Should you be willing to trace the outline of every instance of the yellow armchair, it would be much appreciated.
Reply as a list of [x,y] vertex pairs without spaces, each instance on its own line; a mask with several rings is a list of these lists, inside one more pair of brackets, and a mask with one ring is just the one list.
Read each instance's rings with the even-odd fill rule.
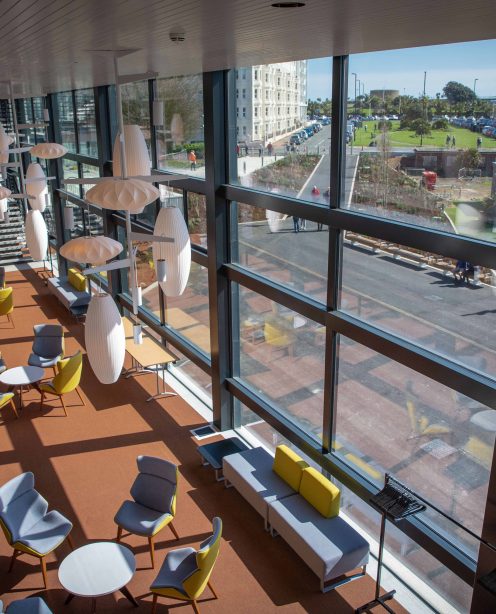
[[18,418],[18,414],[13,400],[14,394],[10,392],[11,393],[0,393],[0,409],[4,408],[8,404],[10,404],[13,411],[16,417],[17,418]]
[[213,534],[201,544],[198,550],[191,548],[181,548],[169,551],[166,557],[157,577],[150,588],[153,595],[153,601],[152,614],[154,614],[159,596],[186,601],[190,602],[196,614],[199,614],[197,600],[208,585],[216,600],[217,595],[210,581],[211,574],[219,553],[222,533],[222,520],[216,516],[213,520]]
[[45,397],[45,395],[50,394],[60,398],[66,417],[67,412],[63,396],[75,390],[77,393],[83,405],[86,405],[78,389],[82,372],[82,352],[80,351],[73,356],[62,360],[58,362],[57,366],[58,374],[50,381],[41,383],[39,386],[41,393],[40,409],[42,408]]
[[13,328],[15,328],[14,322],[12,318],[12,313],[14,308],[13,295],[13,291],[12,287],[7,287],[5,288],[0,288],[0,316],[7,316],[8,321],[11,323]]

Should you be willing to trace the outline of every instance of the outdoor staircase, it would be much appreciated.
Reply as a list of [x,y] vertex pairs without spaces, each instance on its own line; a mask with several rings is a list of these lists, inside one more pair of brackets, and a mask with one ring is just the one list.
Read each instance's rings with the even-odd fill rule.
[[15,263],[26,259],[23,250],[25,245],[24,222],[24,218],[22,210],[22,203],[17,201],[10,201],[8,205],[9,215],[9,221],[0,221],[0,266]]

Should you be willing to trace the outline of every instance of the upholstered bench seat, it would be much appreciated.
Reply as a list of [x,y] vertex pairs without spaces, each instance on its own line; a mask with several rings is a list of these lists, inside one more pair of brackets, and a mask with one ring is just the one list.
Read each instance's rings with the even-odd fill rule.
[[257,447],[249,450],[225,456],[223,460],[223,474],[225,479],[236,488],[236,489],[264,519],[266,528],[268,517],[268,504],[273,501],[296,494],[294,490],[273,471],[274,458],[263,447]]
[[349,571],[366,565],[369,557],[369,543],[341,517],[325,518],[301,496],[295,494],[284,499],[271,501],[268,506],[268,520],[272,531],[276,531],[297,553],[321,580],[321,590],[328,591],[343,582],[336,583],[325,587],[325,583],[342,575]]

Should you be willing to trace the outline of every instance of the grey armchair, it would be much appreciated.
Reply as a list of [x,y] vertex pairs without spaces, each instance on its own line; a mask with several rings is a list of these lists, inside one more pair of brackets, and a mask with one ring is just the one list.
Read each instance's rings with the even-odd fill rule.
[[34,475],[30,472],[26,472],[12,479],[0,488],[0,525],[9,544],[14,550],[9,569],[11,571],[17,557],[25,553],[40,559],[43,578],[45,589],[47,585],[45,557],[59,546],[66,538],[72,550],[73,545],[69,534],[73,526],[71,522],[58,512],[53,510],[48,512],[48,503],[34,488]]
[[25,599],[17,600],[11,603],[6,610],[6,614],[53,614],[52,612],[43,599],[39,597],[31,597]]
[[180,539],[172,523],[176,510],[176,502],[178,471],[177,466],[171,462],[156,457],[146,456],[138,456],[137,461],[139,473],[134,482],[130,491],[134,501],[126,500],[119,509],[115,516],[114,521],[118,526],[117,539],[119,543],[124,529],[132,534],[148,537],[152,567],[154,567],[154,536],[166,526],[169,525],[175,537]]
[[47,324],[41,324],[33,326],[35,337],[33,342],[32,351],[28,360],[28,365],[44,368],[52,367],[56,374],[56,366],[58,361],[63,358],[64,352],[64,333],[61,325]]

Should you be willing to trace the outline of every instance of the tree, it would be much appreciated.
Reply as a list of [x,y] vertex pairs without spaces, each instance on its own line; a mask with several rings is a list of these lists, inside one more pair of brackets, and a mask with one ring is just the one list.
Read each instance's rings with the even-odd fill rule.
[[431,130],[430,122],[424,119],[421,118],[413,120],[410,125],[410,129],[414,131],[416,135],[421,136],[430,134]]
[[477,98],[472,89],[458,82],[449,81],[443,89],[443,91],[450,104],[454,106],[461,105],[473,104]]
[[480,167],[482,163],[482,158],[479,152],[476,148],[470,148],[460,152],[458,156],[458,162],[461,168],[465,168],[472,169],[476,169]]

